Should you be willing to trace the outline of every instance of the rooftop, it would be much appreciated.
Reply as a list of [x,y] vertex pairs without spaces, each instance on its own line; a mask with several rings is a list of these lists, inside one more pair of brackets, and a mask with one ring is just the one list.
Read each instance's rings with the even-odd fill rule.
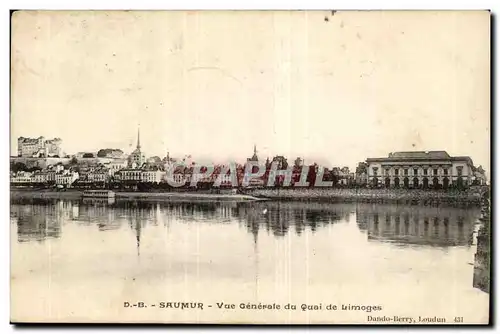
[[389,153],[388,157],[384,158],[369,158],[365,161],[371,162],[410,161],[422,160],[437,161],[455,161],[464,160],[473,165],[471,158],[467,156],[459,156],[453,157],[449,155],[446,151],[401,151],[397,152]]
[[449,159],[450,155],[445,151],[401,151],[403,152],[399,152],[389,153],[389,158],[408,159],[408,158],[412,159],[414,158],[435,159]]

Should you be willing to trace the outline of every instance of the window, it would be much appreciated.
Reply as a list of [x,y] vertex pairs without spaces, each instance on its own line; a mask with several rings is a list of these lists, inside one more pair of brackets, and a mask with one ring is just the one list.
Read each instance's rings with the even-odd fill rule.
[[418,169],[416,168],[414,168],[413,173],[414,175],[418,175]]
[[460,177],[461,176],[463,171],[463,167],[462,166],[458,166],[460,167],[457,167],[457,173]]
[[448,175],[448,169],[443,169],[443,171],[444,175]]
[[438,170],[439,169],[435,168],[433,170],[433,175],[438,175]]
[[407,176],[408,174],[408,169],[404,169],[404,175]]
[[378,171],[378,167],[373,167],[373,175],[376,176]]
[[395,175],[399,175],[399,169],[397,168],[393,171],[395,171]]
[[423,169],[424,175],[428,175],[428,169],[426,168]]
[[390,169],[388,168],[387,167],[385,171],[386,175],[389,175],[390,173]]

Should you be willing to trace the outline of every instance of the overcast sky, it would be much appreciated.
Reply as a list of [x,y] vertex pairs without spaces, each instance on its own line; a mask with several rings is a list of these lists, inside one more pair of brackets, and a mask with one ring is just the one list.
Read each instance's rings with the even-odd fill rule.
[[329,12],[159,12],[17,12],[12,18],[12,106],[11,112],[12,150],[17,150],[17,137],[61,137],[67,154],[115,147],[130,152],[136,145],[137,127],[140,122],[142,147],[146,155],[175,156],[190,154],[196,159],[209,159],[219,162],[231,159],[243,160],[251,156],[255,142],[260,159],[284,154],[291,162],[298,156],[327,165],[353,166],[369,157],[379,157],[398,150],[446,150],[452,155],[470,155],[476,165],[489,166],[490,136],[490,29],[488,12],[338,12],[333,15]]

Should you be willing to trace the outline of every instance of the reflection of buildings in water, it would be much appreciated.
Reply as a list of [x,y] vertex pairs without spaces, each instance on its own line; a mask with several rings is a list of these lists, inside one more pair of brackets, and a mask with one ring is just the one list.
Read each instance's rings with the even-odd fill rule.
[[295,234],[300,235],[304,232],[305,228],[306,216],[305,210],[293,210],[293,221],[295,222],[294,227],[295,225]]
[[218,203],[220,204],[217,208],[216,210],[218,215],[222,221],[227,221],[231,220],[234,214],[234,212],[237,206],[236,202],[227,202],[225,203]]
[[252,234],[254,246],[255,288],[255,299],[259,300],[259,257],[260,255],[258,246],[259,230],[263,228],[277,237],[285,236],[294,225],[295,233],[300,236],[308,227],[313,232],[319,228],[325,226],[345,220],[349,221],[350,215],[354,207],[350,204],[326,204],[316,203],[265,201],[265,202],[260,202],[238,203],[235,214],[237,220],[244,224],[248,232]]
[[86,198],[86,197],[82,199],[81,203],[85,205],[94,204],[106,204],[110,206],[115,204],[116,201],[115,198]]
[[87,224],[97,223],[100,230],[105,231],[103,230],[115,229],[119,228],[119,223],[116,219],[115,212],[108,204],[106,199],[88,199],[81,202],[78,208],[78,220],[83,222]]
[[34,205],[12,206],[11,209],[17,217],[17,233],[19,242],[38,241],[42,241],[46,239],[59,238],[62,230],[62,217],[61,212],[59,209],[60,204],[56,204],[58,203],[48,206]]
[[127,217],[129,228],[135,233],[135,243],[137,250],[137,255],[140,255],[140,251],[142,232],[149,224],[153,226],[161,225],[161,223],[168,228],[170,222],[169,218],[180,215],[185,215],[190,209],[186,207],[175,206],[175,204],[170,202],[166,203],[135,201],[118,201],[115,209],[120,217]]
[[351,214],[353,214],[353,213],[349,211],[350,212],[344,212],[344,216],[343,219],[345,223],[349,223],[350,221]]
[[123,220],[128,220],[130,229],[137,232],[148,225],[162,223],[167,227],[171,221],[189,222],[204,221],[222,223],[237,219],[257,241],[259,230],[263,228],[275,236],[284,236],[291,230],[300,236],[307,228],[313,232],[322,226],[348,219],[350,214],[353,210],[353,204],[342,204],[299,202],[279,202],[275,201],[243,202],[167,202],[125,201],[118,200],[112,205],[108,204],[106,199],[90,199],[74,201],[56,201],[45,199],[37,205],[23,205],[15,207],[20,213],[13,212],[12,214],[22,216],[21,221],[34,215],[31,210],[46,210],[39,214],[37,219],[52,217],[59,219],[59,225],[61,219],[76,220],[81,224],[94,224],[102,231],[119,229]]
[[138,220],[136,220],[135,225],[136,242],[137,252],[138,257],[140,254],[140,245],[141,239],[142,223]]
[[253,237],[254,256],[255,278],[254,285],[255,283],[255,300],[259,300],[259,288],[258,284],[259,280],[259,258],[258,241],[259,225],[258,221],[254,220],[249,220],[247,226],[250,232],[252,233]]
[[442,246],[470,245],[472,236],[474,231],[474,224],[479,214],[478,208],[467,208],[411,206],[399,205],[365,204],[358,204],[356,211],[357,221],[358,227],[362,230],[367,230],[369,240],[379,240],[399,242],[411,244],[424,244]]
[[286,235],[292,225],[298,235],[302,234],[307,227],[314,233],[320,226],[325,226],[332,223],[339,222],[343,219],[349,219],[349,215],[352,210],[352,206],[344,204],[333,204],[313,203],[267,201],[263,202],[239,203],[237,210],[237,219],[246,224],[247,230],[253,234],[257,233],[259,228],[264,227],[267,232],[271,232],[276,236],[280,237]]
[[[367,230],[368,226],[368,215],[367,211],[363,210],[358,210],[358,204],[356,207],[356,223],[359,229],[363,231]],[[378,214],[376,214],[376,221],[378,221]]]
[[[115,206],[116,215],[121,216],[140,218],[144,223],[162,220],[165,224],[174,218],[182,222],[211,221],[222,223],[235,219],[244,224],[249,232],[254,236],[258,234],[258,230],[263,227],[277,236],[283,236],[287,234],[291,226],[295,226],[296,234],[302,233],[306,227],[313,231],[322,226],[345,219],[349,219],[349,215],[352,210],[352,205],[329,204],[294,202],[199,202],[185,202],[181,201],[160,203],[117,201]],[[130,227],[134,229],[135,223],[130,222]]]
[[293,218],[289,217],[286,212],[277,208],[273,208],[263,205],[259,205],[259,203],[241,203],[237,209],[237,219],[245,225],[247,229],[255,238],[258,235],[260,227],[264,225],[267,231],[272,231],[274,235],[281,236],[285,235],[288,230],[290,222],[293,222]]
[[140,255],[141,236],[142,230],[148,222],[156,225],[157,219],[158,210],[155,203],[141,202],[127,202],[123,209],[126,214],[128,221],[130,229],[134,232],[135,236],[135,244],[137,251],[137,255]]
[[75,203],[75,204],[72,205],[71,218],[73,220],[78,220],[79,218],[79,205]]
[[187,202],[179,201],[177,202],[169,202],[161,203],[157,212],[163,216],[173,217],[178,220],[191,222],[196,221],[212,220],[213,219],[218,220],[222,217],[231,217],[231,208],[224,206],[220,203],[214,202]]

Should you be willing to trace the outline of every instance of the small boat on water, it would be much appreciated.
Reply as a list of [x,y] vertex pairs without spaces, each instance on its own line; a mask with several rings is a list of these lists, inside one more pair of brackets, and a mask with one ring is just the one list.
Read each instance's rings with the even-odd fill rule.
[[113,198],[114,200],[115,196],[115,192],[114,192],[110,190],[87,190],[83,192],[83,197],[86,198]]

